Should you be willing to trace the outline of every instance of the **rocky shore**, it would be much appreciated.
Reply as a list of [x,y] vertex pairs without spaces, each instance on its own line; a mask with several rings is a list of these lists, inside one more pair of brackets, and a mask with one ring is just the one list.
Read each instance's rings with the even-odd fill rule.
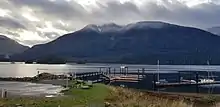
[[0,77],[0,81],[9,81],[24,82],[38,82],[44,80],[54,80],[65,79],[66,78],[65,75],[56,75],[48,73],[42,73],[33,77],[24,77],[20,78],[14,77]]

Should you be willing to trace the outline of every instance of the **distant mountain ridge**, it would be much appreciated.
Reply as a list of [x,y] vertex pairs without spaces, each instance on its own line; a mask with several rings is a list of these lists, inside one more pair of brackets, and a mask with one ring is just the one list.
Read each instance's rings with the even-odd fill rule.
[[91,30],[101,33],[112,32],[122,32],[135,28],[135,29],[150,28],[160,28],[165,26],[166,25],[170,25],[167,23],[161,22],[151,21],[153,22],[146,21],[142,21],[144,22],[139,22],[126,25],[122,26],[123,25],[118,25],[114,23],[105,24],[101,25],[96,25],[92,24],[85,26],[82,30],[82,31]]
[[29,47],[25,46],[22,45],[17,42],[16,41],[9,38],[5,36],[1,35],[0,36],[0,55],[9,55],[21,53],[30,48]]
[[62,58],[68,61],[86,60],[88,62],[125,63],[135,63],[156,64],[157,60],[161,60],[160,62],[163,64],[205,64],[207,60],[211,60],[211,63],[220,64],[220,37],[218,36],[203,30],[195,28],[176,25],[162,22],[154,21],[143,21],[145,22],[140,22],[128,24],[123,26],[112,23],[111,24],[97,25],[89,25],[78,31],[64,35],[53,41],[46,44],[38,45],[34,46],[23,53],[18,55],[14,56],[15,59],[19,60],[37,60],[48,57],[57,57]]
[[209,28],[206,30],[212,33],[220,36],[220,25],[219,27],[215,27]]

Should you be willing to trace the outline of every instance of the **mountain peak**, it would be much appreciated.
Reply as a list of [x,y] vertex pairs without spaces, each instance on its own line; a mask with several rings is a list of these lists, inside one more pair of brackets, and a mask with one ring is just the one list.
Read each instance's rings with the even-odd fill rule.
[[150,28],[161,28],[165,26],[169,25],[171,24],[163,22],[157,21],[140,21],[142,22],[138,22],[130,24],[124,26],[118,25],[114,23],[110,23],[101,25],[90,24],[86,26],[81,30],[85,31],[86,30],[100,32],[100,33],[107,32],[115,32],[127,30],[135,28],[135,29]]
[[126,29],[130,29],[135,28],[135,29],[150,28],[161,28],[167,25],[171,25],[169,24],[164,22],[156,21],[140,21],[142,22],[131,23],[133,24],[128,24],[126,27]]
[[92,30],[96,31],[98,28],[98,26],[94,24],[90,24],[86,26],[82,29],[85,30]]
[[82,30],[90,30],[98,32],[102,33],[100,32],[113,32],[118,31],[123,27],[114,23],[109,23],[107,24],[100,25],[90,24],[88,25],[83,28]]
[[[24,46],[20,44],[14,40],[7,37],[8,36],[0,35],[0,48],[1,52],[0,50],[0,55],[9,55],[23,52],[27,49],[29,48],[26,46]],[[8,48],[5,48],[6,47]]]
[[121,27],[121,26],[114,23],[106,23],[108,24],[99,25],[102,27]]

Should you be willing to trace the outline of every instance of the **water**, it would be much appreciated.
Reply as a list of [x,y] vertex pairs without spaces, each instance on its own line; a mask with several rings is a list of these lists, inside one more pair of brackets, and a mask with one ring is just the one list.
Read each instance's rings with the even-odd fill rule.
[[[98,71],[100,67],[108,67],[117,68],[118,71],[121,65],[122,66],[127,66],[129,69],[129,71],[136,71],[136,70],[141,68],[145,68],[146,71],[150,73],[155,72],[157,72],[157,65],[142,65],[122,64],[70,64],[56,65],[36,64],[16,64],[4,63],[0,63],[0,76],[3,77],[32,77],[36,75],[37,75],[38,70],[40,73],[45,72],[49,73],[60,74],[70,72],[91,72]],[[39,95],[51,92],[57,93],[59,89],[60,91],[62,87],[59,87],[47,84],[34,84],[30,83],[10,82],[0,82],[0,86],[1,90],[3,88],[11,90],[12,93],[22,95],[22,93],[25,93],[31,95]],[[160,72],[163,73],[174,73],[178,71],[215,71],[220,73],[220,66],[195,65],[160,65]],[[207,93],[210,90],[214,90],[211,92],[219,94],[220,92],[220,85],[212,85],[210,86],[201,86],[200,88],[201,92]],[[161,91],[167,91],[174,92],[172,91],[185,92],[194,92],[195,88],[193,87],[180,87],[178,88],[169,88],[161,89]],[[210,88],[210,87],[215,87],[211,89]]]
[[1,81],[0,84],[0,89],[6,89],[8,93],[9,98],[10,97],[19,96],[36,96],[40,97],[44,96],[42,97],[51,96],[55,97],[62,94],[59,92],[64,89],[60,86],[56,86],[48,84],[39,84],[24,82],[9,82]]
[[[100,67],[108,67],[117,68],[118,71],[121,65],[122,66],[127,66],[129,69],[129,71],[136,70],[141,68],[145,68],[146,71],[150,73],[153,72],[155,72],[157,69],[157,65],[144,65],[120,64],[67,64],[55,65],[37,64],[16,64],[4,63],[0,63],[0,76],[3,77],[31,77],[37,75],[37,71],[44,72],[53,73],[58,74],[68,72],[89,72],[98,71]],[[215,71],[219,72],[220,70],[220,66],[216,66],[198,65],[160,65],[160,71],[161,73],[165,73],[181,71],[190,70],[195,71],[206,71],[210,70],[211,71]]]

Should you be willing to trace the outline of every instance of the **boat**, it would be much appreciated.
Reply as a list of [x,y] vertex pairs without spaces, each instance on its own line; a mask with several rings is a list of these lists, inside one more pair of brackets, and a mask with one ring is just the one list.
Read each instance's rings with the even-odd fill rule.
[[154,83],[159,84],[169,83],[168,82],[166,79],[160,79],[160,72],[159,74],[160,68],[160,61],[158,59],[157,64],[157,81]]
[[194,80],[186,80],[182,79],[181,82],[192,83],[196,83],[196,81]]
[[[216,81],[214,79],[210,79],[205,78],[201,79],[198,79],[198,83],[212,83]],[[186,82],[194,84],[195,83],[197,83],[196,80],[182,80],[182,82]]]
[[169,82],[165,79],[161,79],[156,82],[154,83],[159,84],[164,84]]
[[[212,76],[212,71],[211,73],[208,69],[207,72],[207,78],[201,79],[199,79],[199,83],[211,83],[215,82],[214,78],[211,78]],[[210,64],[208,60],[207,63],[208,67]],[[211,74],[211,77],[210,76]]]
[[[214,78],[210,78],[213,77],[211,72],[207,70],[207,78],[203,77],[204,78],[200,78],[198,79],[198,83],[213,83],[215,82],[215,79]],[[196,83],[197,83],[195,80],[182,80],[183,82]],[[207,61],[207,65],[209,65],[209,61]],[[211,74],[211,77],[210,76]]]
[[120,66],[121,69],[129,68],[127,66]]
[[213,79],[199,79],[199,82],[197,83],[214,83],[216,81]]

